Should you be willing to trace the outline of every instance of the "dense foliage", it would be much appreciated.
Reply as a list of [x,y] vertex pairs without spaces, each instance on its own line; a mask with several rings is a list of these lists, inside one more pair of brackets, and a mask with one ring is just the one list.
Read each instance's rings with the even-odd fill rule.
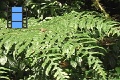
[[[56,17],[49,21],[44,21],[40,23],[36,23],[34,19],[31,18],[29,21],[29,26],[31,26],[27,29],[21,29],[17,30],[1,28],[0,33],[1,34],[0,39],[1,43],[0,44],[1,50],[0,50],[2,54],[1,55],[0,61],[1,65],[1,78],[9,78],[15,80],[21,79],[30,80],[48,80],[46,79],[54,80],[52,79],[59,80],[67,80],[68,78],[72,80],[77,79],[75,80],[88,79],[101,79],[114,78],[113,75],[114,77],[119,79],[119,74],[120,72],[118,70],[118,75],[112,74],[108,72],[112,72],[108,70],[113,70],[113,72],[117,71],[112,69],[119,69],[119,61],[115,61],[119,59],[119,34],[120,36],[119,31],[117,25],[119,25],[120,24],[116,22],[111,20],[106,19],[97,13],[96,12],[92,12],[84,11],[86,12],[82,12],[78,13],[76,12],[72,12],[69,14],[65,14],[64,16]],[[105,70],[109,68],[111,69],[107,70]]]
[[[119,17],[119,11],[115,13],[111,11],[113,10],[110,5],[112,2],[116,12],[120,7],[116,8],[117,5],[120,1],[118,0],[104,0],[106,1],[100,0],[60,0],[7,0],[5,1],[1,1],[0,9],[2,12],[0,15],[2,17],[0,20],[0,80],[119,80],[120,78],[120,30],[119,25],[120,27],[119,19],[116,17]],[[28,21],[28,29],[10,29],[6,28],[6,20],[2,19],[6,17],[6,11],[5,13],[6,6],[8,7],[15,6],[13,5],[20,6],[26,6],[28,9],[28,16],[30,17]]]

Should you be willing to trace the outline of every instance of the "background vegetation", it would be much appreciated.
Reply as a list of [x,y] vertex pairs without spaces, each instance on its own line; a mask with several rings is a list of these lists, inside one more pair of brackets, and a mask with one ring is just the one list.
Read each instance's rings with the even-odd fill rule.
[[[119,29],[120,23],[120,0],[63,0],[4,0],[6,1],[1,1],[0,6],[0,63],[0,80],[90,80],[120,80],[120,27]],[[27,11],[29,19],[28,20],[28,29],[10,29],[6,28],[7,7],[11,7],[13,6],[20,6],[27,7],[29,11]]]

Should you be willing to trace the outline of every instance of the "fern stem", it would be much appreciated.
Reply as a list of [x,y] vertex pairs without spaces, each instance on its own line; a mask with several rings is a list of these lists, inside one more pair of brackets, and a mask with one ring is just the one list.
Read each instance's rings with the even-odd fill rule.
[[106,18],[109,18],[109,14],[108,14],[100,3],[99,0],[94,0],[96,1],[92,0],[95,6],[96,5],[101,11],[102,12],[103,12]]

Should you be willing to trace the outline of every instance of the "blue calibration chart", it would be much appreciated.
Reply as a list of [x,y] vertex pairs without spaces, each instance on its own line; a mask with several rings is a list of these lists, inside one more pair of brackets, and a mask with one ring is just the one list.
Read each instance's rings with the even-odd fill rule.
[[[19,7],[10,7],[12,8],[8,8],[7,11],[7,28],[27,28],[27,8]],[[24,14],[23,15],[23,13],[24,13]]]

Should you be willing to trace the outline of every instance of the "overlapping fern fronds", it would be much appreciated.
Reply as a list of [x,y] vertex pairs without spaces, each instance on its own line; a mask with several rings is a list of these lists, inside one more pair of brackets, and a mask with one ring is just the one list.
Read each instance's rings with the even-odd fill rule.
[[[71,72],[66,70],[68,69],[72,71],[74,67],[76,70],[78,66],[81,70],[84,65],[89,67],[85,69],[91,72],[91,70],[95,73],[96,73],[100,76],[99,78],[107,79],[106,78],[106,72],[105,72],[103,67],[102,62],[99,58],[99,56],[102,56],[104,51],[105,52],[107,52],[104,48],[99,46],[98,43],[98,38],[106,36],[110,36],[116,34],[119,36],[119,30],[115,26],[120,24],[114,21],[105,19],[103,16],[95,12],[79,12],[81,13],[75,12],[71,12],[70,14],[66,14],[63,16],[56,17],[49,21],[45,21],[40,23],[36,23],[34,19],[31,18],[29,21],[29,28],[27,29],[8,29],[2,28],[0,31],[0,55],[6,55],[8,58],[8,62],[5,63],[5,65],[9,65],[9,69],[14,69],[9,60],[9,57],[13,57],[14,61],[16,61],[17,64],[19,69],[18,71],[32,71],[32,74],[28,74],[30,75],[24,78],[27,80],[34,79],[34,80],[41,79],[47,80],[47,78],[51,79],[51,80],[55,79],[56,80],[68,80],[68,78],[72,78],[73,76]],[[70,62],[69,67],[71,68],[68,68],[64,69],[60,63],[66,60]],[[90,77],[91,78],[96,76],[94,75],[89,75],[89,73],[84,73],[84,78]],[[80,76],[78,79],[82,79]],[[25,66],[23,67],[19,67],[20,66]],[[101,52],[102,49],[103,52]],[[84,72],[84,70],[81,71]]]

